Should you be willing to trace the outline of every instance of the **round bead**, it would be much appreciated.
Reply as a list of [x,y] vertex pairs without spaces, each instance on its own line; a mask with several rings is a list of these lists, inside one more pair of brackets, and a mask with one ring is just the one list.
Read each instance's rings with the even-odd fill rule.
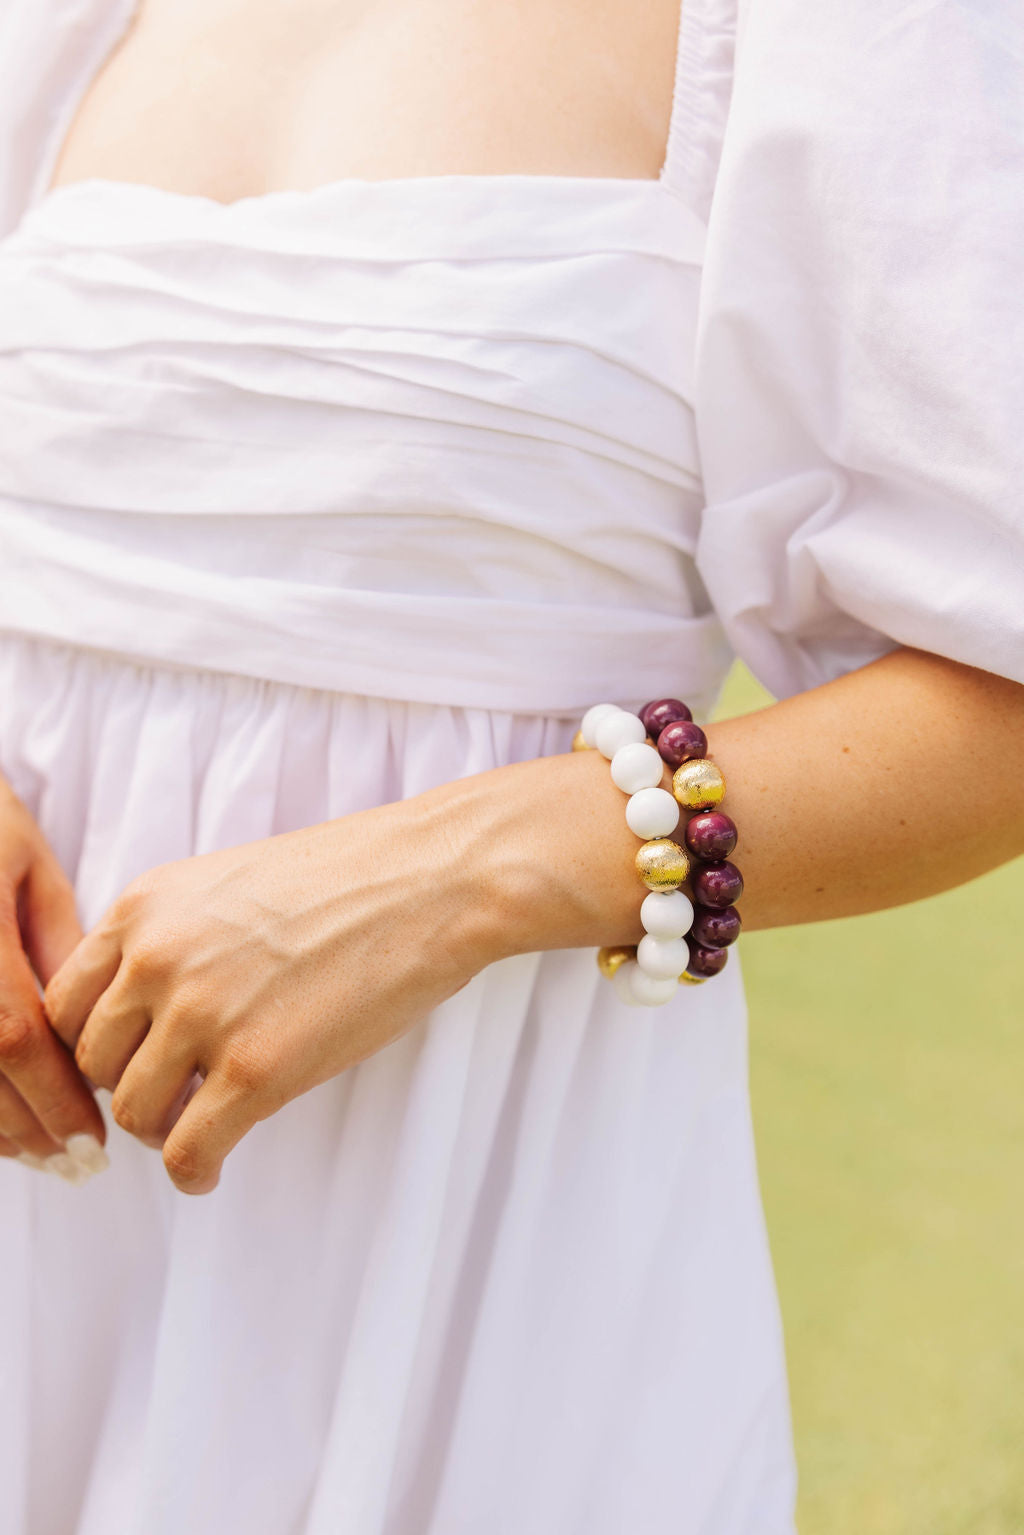
[[571,748],[573,752],[591,749],[583,736],[582,730],[578,730],[575,734],[572,741]]
[[715,764],[705,759],[684,762],[673,774],[673,795],[688,810],[703,811],[716,808],[721,802],[725,793],[725,783],[723,775]]
[[678,699],[664,698],[646,703],[639,712],[639,716],[651,738],[657,740],[661,731],[669,724],[681,720],[689,721],[693,717],[688,707]]
[[643,742],[632,742],[617,749],[611,760],[610,769],[612,779],[618,788],[631,795],[643,790],[657,786],[660,782],[664,768],[662,760],[655,748]]
[[591,748],[596,747],[596,729],[599,722],[607,716],[620,712],[619,706],[609,703],[602,703],[593,706],[587,710],[582,719],[579,732],[587,746]]
[[741,873],[735,865],[727,861],[705,864],[697,870],[693,882],[694,898],[699,904],[717,909],[721,909],[731,905],[741,897],[744,886]]
[[694,976],[684,971],[678,978],[680,984],[692,986],[700,985],[705,983],[707,978],[702,976]]
[[706,756],[708,745],[705,733],[699,726],[691,722],[680,720],[667,725],[658,737],[657,750],[665,762],[673,768],[677,768],[684,762]]
[[705,860],[717,860],[729,858],[737,845],[738,835],[734,822],[725,814],[718,812],[697,814],[689,819],[685,831],[686,846],[697,856]]
[[638,851],[635,858],[636,872],[649,890],[666,891],[675,889],[686,880],[689,873],[689,861],[683,848],[670,839],[656,839],[645,842]]
[[634,965],[629,977],[629,987],[634,1003],[646,1006],[658,1006],[670,1001],[676,992],[679,979],[675,976],[668,978],[656,978],[643,971],[638,965]]
[[627,824],[636,835],[646,839],[668,837],[677,828],[680,813],[679,806],[670,791],[657,787],[648,787],[633,793],[627,803],[625,812]]
[[621,965],[635,957],[636,951],[633,947],[618,945],[599,948],[597,956],[597,964],[602,974],[608,979],[612,979]]
[[638,973],[639,967],[634,959],[629,959],[618,968],[612,978],[613,985],[620,1001],[632,1006],[642,1005],[634,995],[631,982],[633,974]]
[[646,932],[659,939],[681,938],[690,930],[695,909],[684,891],[676,890],[663,893],[653,892],[645,897],[640,909],[640,920]]
[[737,940],[742,927],[742,921],[739,913],[733,905],[720,909],[704,906],[697,907],[690,932],[693,938],[700,944],[718,947],[727,947]]
[[685,971],[696,978],[704,979],[718,974],[726,965],[729,955],[728,949],[696,943],[692,938],[688,938],[689,959]]
[[637,716],[617,709],[614,714],[604,716],[598,723],[595,732],[595,739],[597,747],[605,757],[611,759],[620,748],[628,744],[644,742],[646,735],[645,728]]
[[644,973],[657,979],[677,979],[688,963],[688,948],[683,938],[662,939],[646,933],[637,948],[637,963]]

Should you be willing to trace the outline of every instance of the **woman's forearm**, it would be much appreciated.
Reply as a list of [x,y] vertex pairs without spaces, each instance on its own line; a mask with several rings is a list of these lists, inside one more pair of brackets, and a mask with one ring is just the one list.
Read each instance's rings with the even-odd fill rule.
[[[632,864],[639,840],[626,828],[623,797],[599,753],[585,750],[505,767],[327,823],[156,868],[129,886],[49,981],[46,1014],[89,1081],[112,1090],[111,1113],[124,1130],[159,1146],[178,1188],[201,1193],[215,1186],[224,1157],[258,1119],[386,1046],[495,959],[522,952],[638,941],[642,890]],[[739,858],[749,884],[741,905],[748,928],[835,916],[913,899],[965,879],[1024,849],[1024,689],[922,655],[900,654],[785,704],[710,729],[711,749],[727,776],[726,807],[740,827]]]
[[[747,930],[840,917],[914,901],[975,877],[1024,851],[1024,687],[919,651],[899,650],[845,677],[755,713],[707,727],[709,751],[726,775],[726,809],[741,831],[736,857],[747,883],[740,909]],[[500,952],[634,942],[641,936],[638,914],[643,891],[631,866],[639,840],[624,826],[624,796],[611,783],[607,762],[595,752],[580,752],[494,770],[437,791],[462,861],[479,876],[480,904],[473,913],[475,937],[485,912],[493,913],[494,928],[484,940]]]

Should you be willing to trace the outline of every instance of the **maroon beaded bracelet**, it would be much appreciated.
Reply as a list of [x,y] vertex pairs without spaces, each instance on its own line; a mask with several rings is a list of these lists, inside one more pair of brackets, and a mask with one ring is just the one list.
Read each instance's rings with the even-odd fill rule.
[[[625,1002],[652,1006],[668,1000],[677,981],[698,985],[723,969],[743,924],[734,904],[743,892],[742,874],[729,859],[737,844],[737,827],[719,808],[726,790],[723,774],[707,756],[708,739],[681,700],[667,698],[650,701],[635,716],[613,704],[594,705],[585,715],[573,743],[574,750],[597,749],[610,760],[613,781],[630,796],[626,822],[644,841],[635,858],[636,873],[651,892],[640,911],[647,936],[639,946],[617,945],[599,950],[598,968],[614,982]],[[679,891],[693,869],[692,859],[699,862],[691,882],[693,900],[669,909],[660,904],[665,892]],[[691,813],[684,828],[685,847],[672,840],[679,813],[671,800]],[[659,756],[673,771],[671,797],[657,784]],[[687,954],[683,973],[666,967],[682,962]]]
[[743,922],[735,906],[743,891],[743,878],[737,866],[729,861],[739,839],[733,820],[716,808],[724,795],[724,781],[718,772],[711,793],[706,792],[700,772],[686,772],[685,764],[706,762],[708,745],[704,731],[694,723],[690,709],[678,699],[665,698],[648,702],[638,715],[663,760],[674,770],[673,794],[684,807],[694,810],[684,830],[685,847],[701,863],[691,880],[695,909],[693,924],[686,938],[690,961],[680,979],[697,984],[719,973],[728,961],[728,947],[738,939]]

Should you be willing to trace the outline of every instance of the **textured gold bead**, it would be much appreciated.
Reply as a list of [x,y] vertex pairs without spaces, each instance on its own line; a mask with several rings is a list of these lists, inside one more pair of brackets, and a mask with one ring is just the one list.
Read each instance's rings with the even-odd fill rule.
[[622,964],[636,956],[636,948],[628,946],[610,946],[599,949],[597,956],[597,963],[601,972],[606,978],[611,979]]
[[661,892],[675,889],[685,881],[689,872],[689,860],[686,851],[678,844],[667,838],[646,841],[638,851],[635,858],[635,867],[640,878],[649,890]]
[[572,751],[577,751],[592,750],[584,739],[581,731],[578,730],[574,736],[572,742]]
[[680,983],[693,986],[705,984],[707,977],[695,977],[684,971],[678,978]]
[[687,809],[693,811],[705,811],[713,809],[720,805],[725,795],[725,780],[719,768],[712,762],[706,759],[697,759],[683,763],[673,774],[672,791],[677,801]]

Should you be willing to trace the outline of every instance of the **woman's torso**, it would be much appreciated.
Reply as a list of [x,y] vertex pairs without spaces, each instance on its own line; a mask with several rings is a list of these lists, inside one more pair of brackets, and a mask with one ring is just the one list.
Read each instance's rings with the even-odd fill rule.
[[655,178],[661,166],[671,113],[679,0],[657,0],[638,8],[625,0],[483,7],[470,0],[302,0],[284,6],[264,0],[143,0],[125,36],[92,83],[64,140],[54,179],[59,184],[96,176],[145,183],[225,201],[285,188],[309,188],[350,176],[374,179],[440,174],[531,173]]
[[[687,7],[672,103],[634,70],[645,17],[520,14],[524,33],[501,35],[499,16],[405,10],[362,19],[329,71],[323,32],[292,117],[224,112],[215,58],[251,84],[282,54],[272,37],[249,59],[248,9],[218,43],[125,45],[76,121],[74,112],[131,18],[131,0],[8,0],[0,34],[0,762],[72,874],[86,923],[142,868],[415,794],[431,783],[568,746],[574,713],[599,696],[709,695],[728,657],[693,559],[702,504],[691,378],[706,212],[729,87],[722,30],[711,39],[705,0]],[[111,1127],[112,1170],[81,1192],[7,1182],[0,1311],[27,1319],[8,1372],[0,1478],[20,1507],[12,1530],[381,1535],[492,1530],[622,1535],[622,1530],[791,1531],[792,1485],[782,1355],[747,1110],[744,1014],[739,966],[650,1016],[623,1010],[585,952],[567,950],[492,966],[402,1039],[264,1122],[234,1152],[221,1187],[206,1201],[175,1199],[152,1152]],[[290,39],[316,32],[320,18],[289,5]],[[200,16],[163,0],[169,29]],[[142,113],[167,70],[167,108]],[[331,108],[364,88],[348,125]]]

